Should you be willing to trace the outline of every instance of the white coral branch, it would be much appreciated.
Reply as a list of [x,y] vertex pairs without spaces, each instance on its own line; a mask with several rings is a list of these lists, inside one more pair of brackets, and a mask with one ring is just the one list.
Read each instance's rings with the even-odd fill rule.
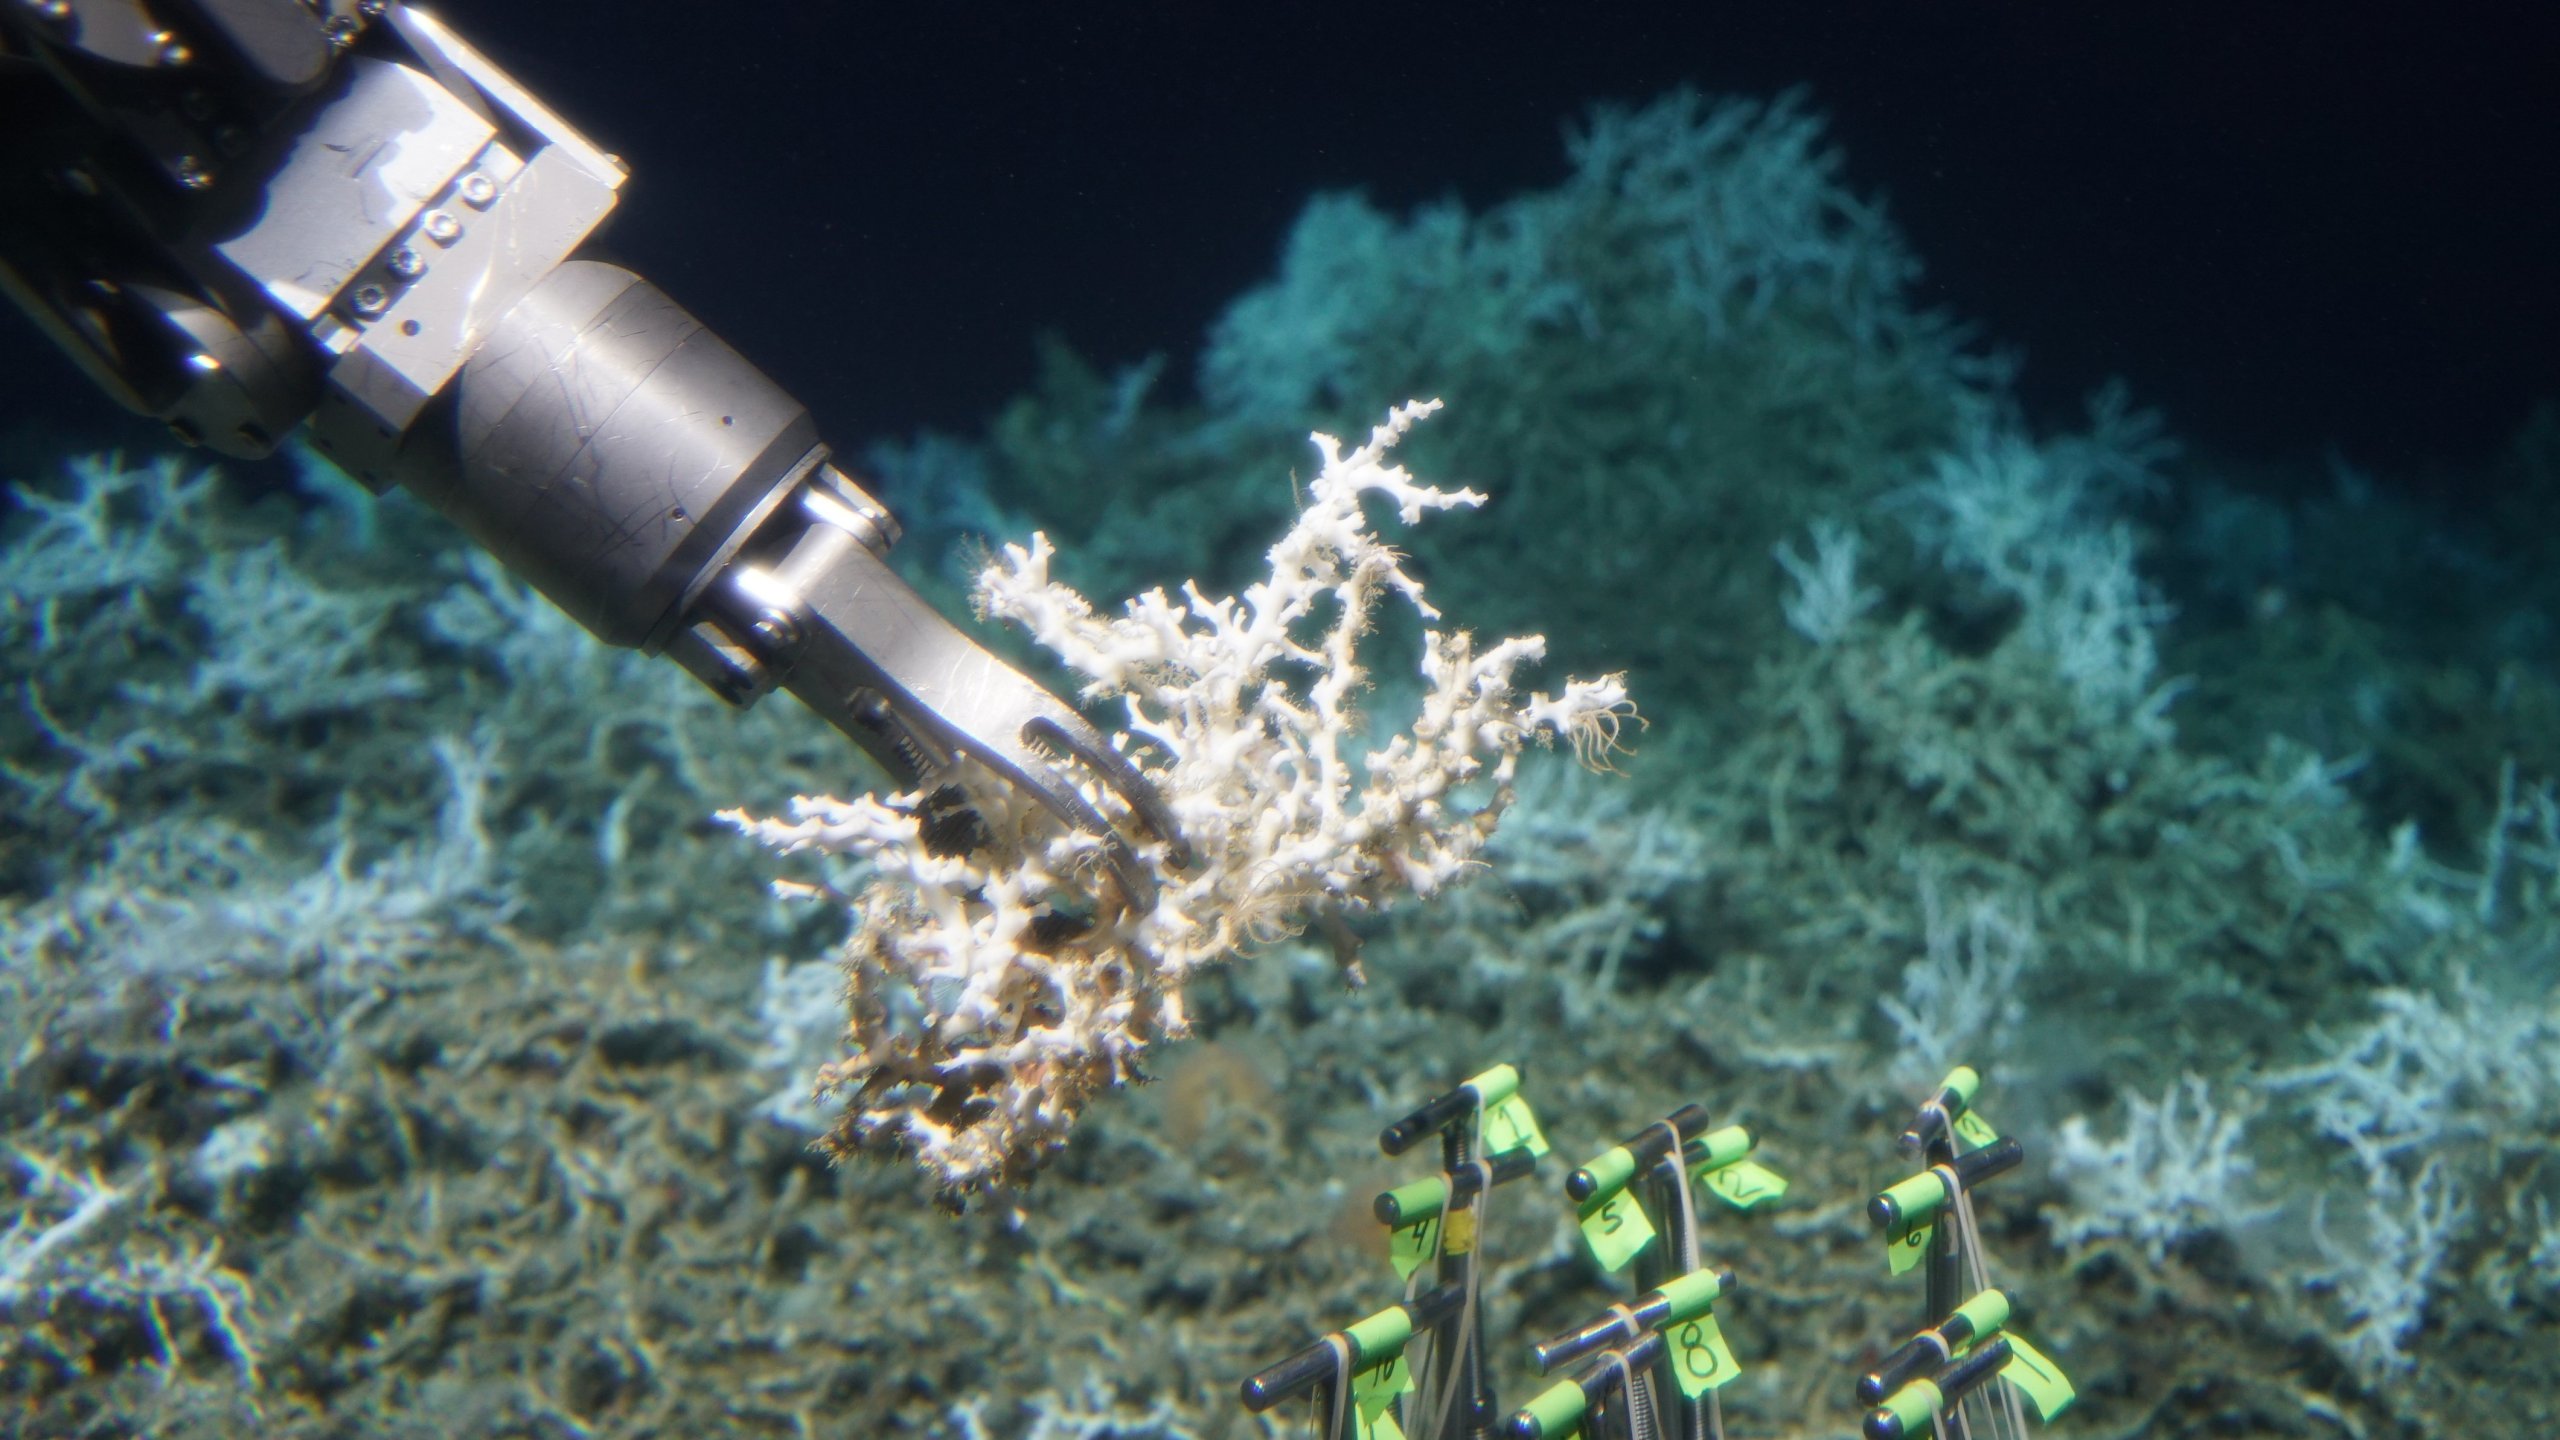
[[[1375,909],[1403,891],[1429,896],[1475,864],[1509,798],[1517,756],[1528,742],[1561,739],[1590,761],[1605,758],[1631,708],[1619,677],[1571,682],[1554,695],[1519,693],[1518,674],[1544,654],[1538,636],[1478,647],[1464,632],[1425,628],[1420,711],[1404,731],[1372,746],[1356,704],[1367,683],[1359,651],[1381,598],[1398,596],[1429,626],[1438,619],[1418,580],[1367,522],[1363,499],[1383,496],[1407,523],[1484,497],[1420,484],[1388,455],[1438,401],[1400,406],[1356,450],[1316,435],[1323,466],[1293,527],[1268,552],[1270,575],[1233,597],[1151,591],[1109,616],[1051,576],[1047,538],[1008,547],[979,578],[983,613],[1019,625],[1082,677],[1087,700],[1119,698],[1127,712],[1118,743],[1167,801],[1192,859],[1178,868],[1162,844],[1140,852],[1159,885],[1152,905],[1132,906],[1105,881],[1097,845],[981,770],[959,766],[952,783],[980,822],[963,854],[927,844],[927,811],[950,807],[953,795],[799,801],[790,821],[729,817],[776,847],[857,853],[877,863],[849,947],[852,1053],[827,1073],[850,1100],[841,1144],[906,1148],[947,1185],[966,1188],[1018,1176],[1057,1143],[1089,1096],[1127,1078],[1150,1043],[1183,1034],[1182,986],[1201,966],[1296,932],[1320,912]],[[1079,776],[1095,807],[1125,822],[1116,794]]]

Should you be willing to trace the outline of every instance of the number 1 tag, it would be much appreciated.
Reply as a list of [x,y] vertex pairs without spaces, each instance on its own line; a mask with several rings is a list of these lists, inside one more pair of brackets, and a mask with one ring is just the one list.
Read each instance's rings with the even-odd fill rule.
[[1535,1156],[1542,1158],[1550,1153],[1551,1148],[1525,1098],[1516,1092],[1484,1114],[1482,1145],[1485,1156],[1497,1156],[1515,1149],[1526,1148]]

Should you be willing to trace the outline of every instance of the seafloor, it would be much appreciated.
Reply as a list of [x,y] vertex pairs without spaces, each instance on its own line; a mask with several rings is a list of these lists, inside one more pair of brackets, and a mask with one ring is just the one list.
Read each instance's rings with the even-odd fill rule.
[[[1562,1171],[1684,1101],[1750,1127],[1791,1190],[1766,1212],[1709,1216],[1706,1252],[1741,1280],[1719,1314],[1745,1372],[1723,1396],[1733,1436],[1847,1434],[1854,1377],[1918,1321],[1916,1283],[1889,1276],[1864,1204],[1906,1169],[1893,1136],[1947,1064],[1983,1070],[1982,1108],[2028,1158],[1977,1196],[1992,1275],[2079,1390],[2057,1436],[2530,1436],[2560,1426],[2560,724],[2547,627],[2560,593],[2560,426],[2546,410],[2502,459],[2497,514],[2438,513],[2337,462],[2280,486],[2174,449],[2175,424],[2110,391],[2069,427],[2020,416],[2003,362],[1912,303],[1890,226],[1844,203],[1799,111],[1675,101],[1614,120],[1568,184],[1489,212],[1384,216],[1342,197],[1312,207],[1274,279],[1223,320],[1196,398],[1156,398],[1148,366],[1109,375],[1068,354],[983,436],[883,445],[864,468],[908,514],[913,574],[957,608],[962,541],[1047,527],[1089,591],[1245,578],[1286,513],[1306,427],[1360,425],[1413,394],[1450,400],[1410,462],[1496,497],[1412,540],[1450,624],[1547,635],[1559,671],[1625,668],[1650,725],[1615,775],[1544,756],[1472,884],[1356,923],[1367,984],[1355,992],[1323,946],[1277,942],[1194,989],[1195,1037],[1153,1054],[1154,1083],[1101,1099],[1034,1186],[949,1208],[895,1160],[832,1165],[810,1149],[841,909],[769,898],[774,875],[854,885],[851,870],[789,869],[711,816],[874,783],[847,744],[781,700],[733,717],[668,665],[601,651],[415,506],[356,497],[320,467],[201,480],[186,461],[21,451],[1,540],[0,632],[13,698],[0,723],[0,1406],[27,1436],[1239,1435],[1263,1430],[1234,1400],[1249,1371],[1398,1295],[1370,1197],[1416,1172],[1379,1154],[1384,1120],[1496,1061],[1516,1062],[1559,1156],[1493,1206],[1483,1296],[1501,1393],[1526,1393],[1525,1344],[1616,1294],[1577,1246]],[[1752,221],[1690,252],[1662,239],[1703,189]],[[1379,633],[1375,711],[1390,726],[1410,635]]]

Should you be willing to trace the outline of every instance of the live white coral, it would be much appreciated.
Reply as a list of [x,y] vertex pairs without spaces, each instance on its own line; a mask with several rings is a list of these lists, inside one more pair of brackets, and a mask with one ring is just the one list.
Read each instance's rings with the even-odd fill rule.
[[[935,794],[796,801],[791,821],[729,817],[778,849],[852,852],[874,860],[876,878],[855,901],[857,930],[848,943],[851,1054],[827,1068],[824,1083],[848,1100],[835,1147],[905,1149],[948,1186],[961,1189],[1020,1177],[1059,1141],[1091,1095],[1128,1078],[1148,1045],[1185,1032],[1182,987],[1194,973],[1247,945],[1291,936],[1323,912],[1373,909],[1404,890],[1427,896],[1474,864],[1509,799],[1515,762],[1525,743],[1562,737],[1588,760],[1606,752],[1631,709],[1619,677],[1569,682],[1556,696],[1515,694],[1514,675],[1544,652],[1539,637],[1511,638],[1480,650],[1465,633],[1440,629],[1419,583],[1363,516],[1363,497],[1385,497],[1405,522],[1484,497],[1420,484],[1387,453],[1437,401],[1401,406],[1356,451],[1318,434],[1323,467],[1294,526],[1269,552],[1271,576],[1231,598],[1149,591],[1109,618],[1049,574],[1049,542],[1010,547],[977,581],[982,609],[1021,626],[1086,680],[1085,699],[1121,698],[1128,714],[1118,742],[1169,803],[1191,857],[1179,865],[1162,843],[1140,851],[1159,888],[1150,905],[1133,904],[1107,879],[1098,844],[984,772],[967,768]],[[1405,731],[1372,748],[1354,702],[1365,686],[1357,646],[1385,594],[1401,596],[1424,621],[1421,708]],[[1127,819],[1112,792],[1077,775],[1087,798],[1117,821]]]

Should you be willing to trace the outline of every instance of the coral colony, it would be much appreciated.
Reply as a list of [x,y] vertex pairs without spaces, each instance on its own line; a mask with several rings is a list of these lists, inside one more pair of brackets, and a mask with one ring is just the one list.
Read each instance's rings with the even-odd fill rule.
[[[1380,739],[1360,704],[1369,683],[1358,648],[1389,596],[1437,627],[1420,583],[1372,527],[1361,502],[1380,497],[1405,523],[1485,497],[1421,484],[1387,455],[1437,401],[1398,407],[1357,450],[1314,436],[1324,462],[1295,524],[1269,552],[1270,575],[1232,599],[1149,590],[1111,618],[1051,575],[1047,537],[1012,546],[978,578],[981,608],[1024,629],[1084,681],[1083,699],[1124,701],[1127,750],[1173,806],[1185,855],[1157,842],[1143,856],[1158,882],[1152,904],[1137,904],[1104,879],[1096,838],[1070,829],[990,777],[962,778],[947,792],[847,800],[799,798],[789,821],[731,817],[777,849],[847,852],[872,861],[876,877],[854,902],[859,922],[846,948],[852,1054],[827,1068],[823,1084],[850,1097],[837,1147],[894,1146],[953,1188],[1020,1176],[1056,1144],[1093,1094],[1129,1079],[1149,1045],[1187,1032],[1182,987],[1201,968],[1325,918],[1378,909],[1402,892],[1430,896],[1473,866],[1508,804],[1522,747],[1560,739],[1587,761],[1603,759],[1632,710],[1620,677],[1568,682],[1556,695],[1516,693],[1515,674],[1544,653],[1536,636],[1479,647],[1463,630],[1424,629],[1419,708],[1403,730]],[[955,845],[935,817],[964,809],[974,816]],[[1106,809],[1118,800],[1092,784],[1086,796]]]

